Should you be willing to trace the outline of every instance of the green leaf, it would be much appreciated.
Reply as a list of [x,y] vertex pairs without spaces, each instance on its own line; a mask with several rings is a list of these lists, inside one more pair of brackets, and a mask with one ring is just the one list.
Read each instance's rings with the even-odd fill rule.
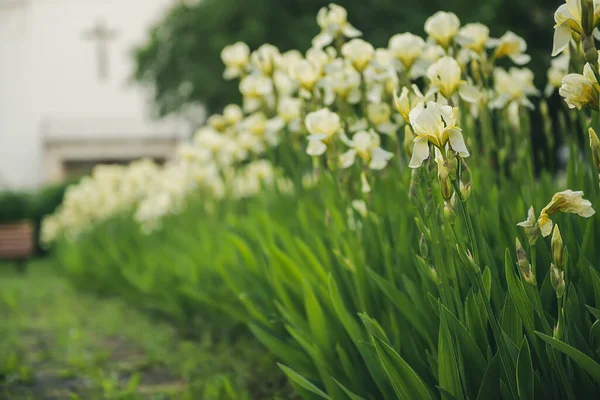
[[331,325],[326,318],[322,308],[313,291],[310,284],[305,280],[303,281],[304,293],[304,297],[306,314],[311,331],[317,343],[324,352],[332,352],[333,348],[330,344],[331,340],[330,336],[331,330]]
[[247,295],[243,294],[238,297],[240,301],[244,306],[245,308],[254,320],[258,321],[265,325],[269,325],[269,321],[268,317],[264,314],[260,308],[256,306],[256,305]]
[[529,345],[527,340],[524,336],[517,359],[516,375],[518,392],[520,399],[525,400],[534,399],[534,373]]
[[299,251],[300,251],[305,258],[309,265],[312,266],[313,271],[317,274],[321,281],[326,282],[327,280],[327,272],[322,264],[304,241],[302,241],[299,237],[295,237],[294,239]]
[[481,316],[481,312],[479,309],[479,303],[472,291],[467,295],[465,307],[465,313],[468,330],[477,344],[482,354],[487,354],[489,345],[486,326]]
[[371,318],[365,313],[360,313],[359,316],[363,322],[369,334],[373,336],[377,337],[387,342],[390,342],[384,330],[379,323],[375,320]]
[[600,383],[600,365],[588,356],[576,349],[563,342],[553,338],[540,332],[535,333],[543,340],[557,350],[565,354],[571,358],[597,382]]
[[415,328],[423,338],[427,340],[431,347],[434,347],[430,332],[432,331],[426,324],[428,321],[414,306],[413,302],[402,292],[397,289],[389,282],[373,271],[369,269],[369,276],[376,282],[379,287],[405,319],[409,322],[411,326]]
[[514,342],[517,343],[523,334],[523,325],[515,306],[511,296],[505,296],[505,303],[500,320],[500,324],[504,333]]
[[334,378],[332,378],[334,382],[338,385],[351,400],[365,400],[363,397],[359,396],[352,392],[343,385],[338,381]]
[[504,381],[505,380],[501,380],[500,383],[500,390],[504,399],[508,399],[513,398],[513,396],[510,389]]
[[300,282],[303,278],[302,271],[292,258],[291,258],[284,252],[276,246],[270,246],[269,250],[274,261],[276,261],[278,266],[282,272],[286,274],[288,280],[295,282]]
[[373,342],[376,348],[377,353],[384,368],[387,373],[393,387],[399,397],[404,400],[423,399],[429,399],[433,400],[435,398],[420,377],[415,372],[394,349],[377,337],[373,337]]
[[469,365],[469,371],[465,375],[472,392],[476,393],[482,382],[487,365],[485,357],[477,345],[475,341],[467,329],[452,313],[446,306],[440,305],[441,312],[445,317],[449,328],[456,340],[458,345],[458,350],[462,357],[463,365]]
[[349,313],[345,305],[338,287],[332,276],[330,274],[329,283],[329,288],[331,299],[338,317],[348,333],[353,340],[356,341],[363,339],[363,333],[354,317]]
[[594,230],[594,222],[591,218],[586,225],[585,233],[583,235],[583,242],[581,246],[581,250],[583,254],[589,254],[591,251],[593,254],[593,249],[588,247],[594,246],[594,239],[595,235]]
[[[359,362],[359,356],[353,352],[351,357],[345,350],[355,350],[351,348],[345,348],[338,343],[336,346],[336,353],[339,358],[340,363],[346,376],[352,378],[358,376],[361,370],[362,362]],[[359,379],[352,382],[355,384],[362,387],[362,383],[363,379]]]
[[244,265],[248,268],[253,270],[257,270],[257,265],[256,260],[252,252],[244,240],[238,236],[234,234],[229,234],[228,239],[238,251],[242,257],[244,261]]
[[298,366],[299,364],[304,369],[309,370],[314,368],[313,364],[305,353],[266,330],[254,324],[250,324],[249,327],[255,337],[270,351],[282,360],[292,365]]
[[600,320],[600,310],[599,310],[588,305],[586,305],[586,307],[591,314],[597,319],[595,320]]
[[442,314],[440,322],[438,348],[438,376],[440,387],[449,393],[454,397],[458,399],[463,399],[462,387],[460,379],[459,368],[456,354],[449,328],[446,319],[445,314]]
[[600,320],[596,320],[598,321],[595,321],[590,329],[589,336],[589,341],[590,345],[594,351],[598,352],[600,348]]
[[443,400],[456,400],[456,396],[455,398],[452,394],[445,390],[440,387],[438,387],[438,389],[440,392],[441,396]]
[[295,371],[284,365],[278,363],[278,365],[283,371],[289,379],[297,384],[301,387],[311,392],[312,393],[316,394],[325,399],[332,400],[328,395]]
[[501,364],[499,354],[496,354],[493,358],[486,371],[481,385],[478,393],[477,400],[502,400],[502,396],[500,392]]
[[569,326],[582,326],[581,312],[581,308],[579,298],[576,288],[571,281],[567,290],[566,294],[565,303],[565,307],[564,311],[566,315],[568,315]]
[[560,379],[556,380],[561,384],[563,390],[569,400],[574,400],[576,399],[575,395],[573,391],[574,388],[567,374],[563,365],[567,363],[560,362],[557,355],[558,353],[551,345],[547,344],[546,346],[546,350],[548,358],[550,364],[554,370],[554,374]]
[[[579,328],[584,326],[583,317],[582,319],[580,309],[577,310],[578,317],[574,318],[575,312],[575,307],[580,307],[579,303],[571,302],[571,299],[567,299],[565,309],[566,319],[565,334],[568,339],[571,346],[578,349],[585,354],[594,358],[594,354]],[[575,288],[572,286],[573,292],[575,292]]]
[[594,293],[595,303],[596,308],[600,307],[600,274],[591,265],[589,268],[592,277],[592,281],[594,289]]
[[[305,376],[305,378],[315,380],[321,382],[328,394],[337,399],[342,393],[339,387],[333,382],[331,374],[331,369],[338,370],[338,367],[331,364],[332,357],[325,357],[323,352],[316,344],[311,341],[312,337],[310,336],[305,336],[299,331],[290,326],[286,325],[286,328],[295,341],[299,343],[302,347],[311,357],[318,373],[319,378],[317,379],[316,376],[312,376],[313,369],[310,370],[311,376]],[[331,351],[333,349],[326,349],[327,351]]]
[[488,301],[490,300],[491,294],[491,281],[492,279],[491,274],[491,270],[487,266],[483,272],[482,277],[484,284],[487,296]]
[[372,341],[365,340],[366,335],[364,331],[347,309],[344,303],[335,280],[330,276],[329,284],[330,294],[336,313],[355,345],[357,347],[373,378],[381,392],[385,394],[387,393],[391,394],[392,388],[389,381],[383,372],[383,366],[376,353],[373,348]]
[[[529,334],[533,334],[534,328],[535,330],[534,316],[532,305],[528,298],[521,280],[517,279],[512,262],[509,257],[506,257],[505,264],[505,275],[507,280],[508,292],[526,330]],[[517,338],[509,335],[513,341],[517,341]]]
[[139,385],[141,380],[141,375],[139,372],[132,375],[127,384],[127,389],[125,390],[129,393],[133,393]]

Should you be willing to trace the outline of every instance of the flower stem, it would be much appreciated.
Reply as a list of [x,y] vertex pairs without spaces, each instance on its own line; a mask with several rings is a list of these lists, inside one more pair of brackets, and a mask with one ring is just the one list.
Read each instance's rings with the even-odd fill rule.
[[479,265],[479,254],[473,226],[471,219],[467,211],[465,201],[464,201],[460,190],[460,186],[457,180],[452,180],[452,182],[454,189],[459,201],[458,201],[461,214],[466,227],[471,249],[475,262],[475,263]]
[[[489,302],[486,298],[487,294],[481,273],[475,272],[473,273],[479,291],[483,297],[483,301],[488,320],[492,329],[492,332],[496,340],[501,361],[505,373],[508,378],[514,376],[514,372],[515,366],[511,356],[502,331]],[[509,386],[514,398],[518,398],[515,388],[514,380],[509,378]]]
[[[551,334],[552,330],[550,326],[547,321],[546,317],[544,313],[540,295],[539,290],[536,282],[536,285],[525,285],[526,290],[530,296],[532,303],[540,321],[542,322],[544,330],[546,334]],[[534,245],[530,244],[529,251],[530,249],[532,272],[537,282],[537,277],[536,272],[537,268],[537,253]]]
[[[512,377],[514,374],[514,363],[511,356],[506,342],[501,329],[494,313],[491,307],[490,300],[487,299],[487,292],[482,277],[479,259],[479,254],[473,225],[463,200],[459,185],[457,180],[452,180],[453,185],[457,196],[460,210],[467,230],[475,264],[479,267],[479,272],[472,271],[475,279],[478,290],[481,294],[488,320],[492,329],[493,334],[497,343],[499,353],[503,367],[507,377]],[[514,379],[509,379],[509,387],[514,397],[517,399]]]

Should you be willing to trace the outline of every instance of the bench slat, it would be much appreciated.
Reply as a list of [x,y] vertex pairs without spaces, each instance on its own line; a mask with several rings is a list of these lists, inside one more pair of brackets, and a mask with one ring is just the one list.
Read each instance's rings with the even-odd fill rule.
[[33,237],[33,228],[30,222],[18,222],[12,223],[0,224],[0,258],[17,259],[27,258],[33,255],[35,249]]

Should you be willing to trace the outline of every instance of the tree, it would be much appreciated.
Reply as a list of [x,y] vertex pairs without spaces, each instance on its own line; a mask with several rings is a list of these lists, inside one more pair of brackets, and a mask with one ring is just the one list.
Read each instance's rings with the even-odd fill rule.
[[[134,51],[137,66],[134,76],[135,80],[152,88],[156,113],[160,116],[181,111],[191,104],[204,104],[210,112],[219,111],[226,104],[240,100],[236,82],[225,82],[222,78],[223,66],[220,59],[221,48],[237,41],[245,41],[252,49],[269,42],[283,51],[292,49],[307,50],[311,40],[319,31],[315,18],[318,10],[331,2],[327,0],[202,0],[193,5],[179,3],[169,10],[163,20],[152,28],[146,43]],[[492,35],[498,37],[509,29],[527,39],[533,60],[529,67],[534,70],[539,86],[545,81],[545,71],[549,62],[552,43],[553,12],[563,0],[453,0],[445,2],[435,0],[421,0],[417,2],[405,0],[345,0],[337,2],[348,10],[350,22],[364,33],[364,38],[377,46],[386,46],[388,40],[393,34],[408,31],[423,35],[423,25],[427,17],[440,9],[456,12],[462,23],[481,22],[490,26]]]

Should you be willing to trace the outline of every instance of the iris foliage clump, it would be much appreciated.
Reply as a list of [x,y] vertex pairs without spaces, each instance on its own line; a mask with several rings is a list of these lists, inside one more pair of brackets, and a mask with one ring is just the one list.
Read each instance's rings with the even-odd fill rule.
[[[306,54],[263,45],[252,51],[244,42],[228,45],[222,52],[225,79],[238,80],[243,104],[227,106],[181,148],[177,158],[162,168],[144,160],[129,167],[102,167],[67,192],[62,208],[44,222],[44,239],[55,246],[66,275],[80,288],[122,295],[134,304],[158,310],[187,327],[199,319],[245,324],[276,357],[299,394],[305,399],[557,399],[596,398],[600,392],[600,223],[594,211],[600,200],[600,142],[597,138],[600,76],[593,32],[600,19],[600,9],[590,0],[565,2],[556,12],[555,58],[547,75],[552,78],[544,93],[535,87],[526,42],[512,31],[494,39],[485,24],[463,24],[454,13],[438,12],[425,21],[426,38],[407,32],[391,36],[387,47],[374,48],[348,20],[345,8],[333,4],[320,10],[316,19],[320,30]],[[534,100],[557,90],[566,102],[557,115],[549,116],[544,100],[540,102],[541,119],[531,119]],[[544,141],[531,141],[532,127],[542,125]]]

